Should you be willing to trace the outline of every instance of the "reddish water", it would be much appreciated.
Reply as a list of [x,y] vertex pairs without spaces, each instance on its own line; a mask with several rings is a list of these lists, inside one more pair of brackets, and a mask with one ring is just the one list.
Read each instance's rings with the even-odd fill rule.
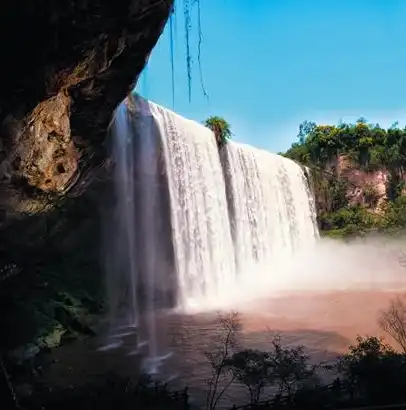
[[[390,300],[398,294],[394,291],[369,290],[369,291],[311,292],[291,293],[268,299],[249,306],[244,306],[244,313],[240,314],[242,329],[241,342],[252,347],[267,349],[273,332],[280,334],[284,343],[288,345],[305,345],[315,362],[331,359],[339,353],[346,351],[349,345],[354,342],[357,335],[374,335],[383,336],[377,324],[378,313],[387,306]],[[204,352],[212,349],[219,331],[219,325],[216,313],[189,316],[173,314],[166,315],[160,318],[161,345],[167,345],[173,354],[165,363],[163,370],[165,376],[177,375],[175,385],[187,384],[194,395],[202,398],[209,369]],[[128,335],[122,348],[105,352],[96,351],[101,340],[94,340],[57,349],[53,356],[59,361],[53,365],[48,375],[50,383],[76,384],[88,380],[92,376],[109,371],[115,371],[127,375],[138,373],[139,369],[137,356],[128,356],[134,345],[134,337]],[[236,388],[231,390],[230,402],[240,396],[241,392]]]
[[399,292],[391,291],[368,290],[370,291],[353,291],[306,293],[294,293],[281,297],[271,299],[258,305],[255,313],[248,314],[243,316],[244,329],[246,333],[260,332],[267,327],[274,331],[289,335],[291,339],[307,346],[312,346],[336,352],[343,352],[348,348],[348,344],[354,341],[357,335],[382,335],[377,324],[377,319],[381,310],[385,308]]

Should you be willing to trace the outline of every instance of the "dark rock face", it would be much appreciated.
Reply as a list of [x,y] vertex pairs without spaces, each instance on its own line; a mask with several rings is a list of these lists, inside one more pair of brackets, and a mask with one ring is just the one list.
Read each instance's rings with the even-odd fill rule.
[[108,218],[111,211],[111,190],[105,196],[105,188],[109,186],[111,162],[107,154],[106,134],[114,109],[134,87],[138,77],[160,35],[173,7],[173,0],[5,0],[0,6],[0,37],[2,41],[0,70],[2,82],[0,98],[0,328],[4,330],[0,339],[0,350],[29,346],[31,342],[42,349],[52,339],[52,347],[59,343],[61,336],[87,332],[86,318],[101,311],[104,303],[102,235],[101,216]]
[[2,81],[0,100],[0,222],[23,213],[36,213],[47,208],[57,196],[66,192],[80,180],[84,169],[98,166],[105,156],[103,143],[112,112],[117,105],[134,86],[150,52],[160,35],[173,5],[173,0],[43,0],[6,0],[0,7],[0,37],[2,41],[2,63],[0,69]]

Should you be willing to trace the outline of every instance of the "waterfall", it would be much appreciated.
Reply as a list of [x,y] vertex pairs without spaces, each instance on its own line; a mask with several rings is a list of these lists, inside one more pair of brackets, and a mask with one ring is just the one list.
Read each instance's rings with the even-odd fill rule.
[[314,245],[318,237],[313,196],[308,179],[300,166],[288,159],[247,145],[230,142],[222,148],[218,147],[214,135],[209,129],[139,97],[133,96],[117,108],[112,126],[113,150],[115,165],[115,209],[109,231],[109,247],[108,282],[111,323],[136,327],[140,347],[147,340],[147,354],[151,359],[163,354],[155,316],[162,310],[174,307],[189,310],[205,310],[268,295],[274,290],[275,278],[281,277],[290,260]]
[[304,166],[303,171],[304,175],[303,176],[306,180],[306,187],[309,204],[310,213],[313,226],[314,230],[314,235],[317,240],[320,236],[319,233],[317,221],[317,208],[315,198],[315,188],[313,176],[311,172],[310,168]]
[[233,284],[236,276],[234,250],[231,235],[224,179],[216,141],[212,132],[198,123],[186,119],[157,105],[150,103],[150,108],[161,133],[164,150],[171,205],[172,234],[178,281],[178,302],[182,308],[194,308],[220,300],[229,292],[229,286]]
[[[159,154],[161,145],[161,136],[152,116],[147,111],[132,111],[128,108],[129,100],[119,106],[115,113],[111,128],[114,163],[115,212],[107,217],[113,218],[108,227],[108,252],[110,257],[107,272],[107,284],[110,308],[110,322],[113,326],[111,337],[114,341],[103,348],[121,346],[123,336],[127,336],[131,333],[122,329],[136,329],[137,339],[137,349],[128,353],[133,354],[142,349],[147,358],[148,372],[156,372],[163,350],[159,342],[156,313],[161,309],[171,305],[170,301],[172,280],[170,257],[171,244],[168,234],[169,215],[164,214],[168,204],[160,170]],[[117,334],[117,328],[121,329]]]
[[131,127],[125,105],[121,104],[116,110],[112,126],[113,146],[113,157],[115,161],[114,176],[114,183],[116,203],[116,215],[114,213],[116,228],[110,226],[110,234],[114,234],[114,240],[108,242],[108,246],[111,250],[111,265],[108,269],[108,285],[111,321],[117,320],[117,325],[135,327],[138,323],[138,303],[137,299],[138,277],[138,269],[136,257],[136,225],[135,220],[136,216],[135,193],[135,165],[134,152],[135,142],[132,136]]
[[[312,195],[301,167],[292,161],[281,156],[243,144],[229,142],[222,150],[222,162],[225,170],[227,193],[230,209],[238,275],[241,290],[247,295],[251,291],[254,297],[263,292],[269,292],[276,277],[281,275],[289,262],[294,256],[305,251],[314,244],[319,234],[315,221]],[[251,272],[255,272],[255,281]]]

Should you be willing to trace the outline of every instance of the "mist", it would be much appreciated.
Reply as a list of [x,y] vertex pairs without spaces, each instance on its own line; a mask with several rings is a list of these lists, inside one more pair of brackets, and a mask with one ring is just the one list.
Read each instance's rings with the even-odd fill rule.
[[188,313],[192,313],[222,309],[251,310],[256,303],[271,298],[283,297],[292,293],[316,293],[352,291],[366,291],[370,290],[388,292],[406,290],[406,261],[405,238],[395,239],[383,235],[356,239],[347,242],[326,238],[322,238],[293,257],[289,257],[282,254],[277,259],[265,264],[253,264],[244,272],[240,272],[239,279],[233,288],[229,289],[215,299],[197,303],[195,307],[189,307]]

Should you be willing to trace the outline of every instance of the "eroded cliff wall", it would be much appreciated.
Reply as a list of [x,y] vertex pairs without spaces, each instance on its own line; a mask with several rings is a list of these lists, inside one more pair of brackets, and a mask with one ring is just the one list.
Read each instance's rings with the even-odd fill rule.
[[0,348],[15,349],[26,354],[28,343],[34,343],[36,348],[58,346],[62,336],[88,331],[85,318],[101,311],[103,299],[103,253],[101,249],[102,235],[100,209],[108,215],[110,195],[106,188],[110,173],[106,134],[114,109],[135,86],[137,79],[160,35],[173,7],[173,0],[5,0],[0,4],[1,72],[0,113],[0,305]]
[[51,0],[5,0],[0,6],[0,37],[2,41],[2,63],[0,67],[2,83],[0,99],[0,213],[2,222],[24,213],[37,213],[52,201],[52,196],[66,192],[80,180],[84,170],[99,165],[104,159],[103,143],[112,112],[117,105],[134,86],[150,52],[158,40],[173,5],[171,0],[61,0],[56,2]]

